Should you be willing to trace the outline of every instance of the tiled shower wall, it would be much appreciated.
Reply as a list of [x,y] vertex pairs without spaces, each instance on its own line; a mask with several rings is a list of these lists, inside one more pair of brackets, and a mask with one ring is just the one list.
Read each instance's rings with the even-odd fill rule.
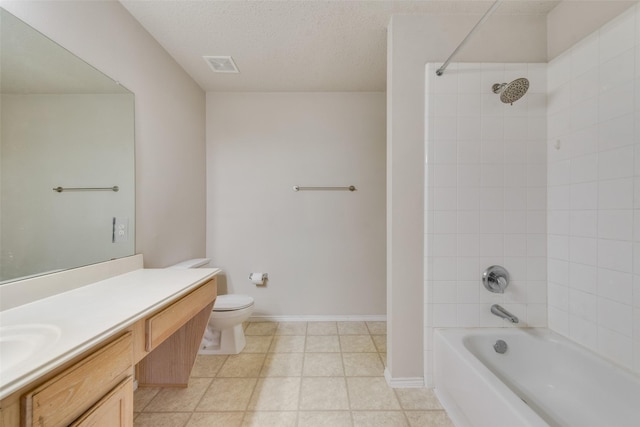
[[636,5],[548,64],[548,211],[549,327],[635,371],[640,373],[640,6]]
[[[547,326],[547,320],[546,127],[546,64],[466,64],[450,64],[443,76],[437,77],[434,70],[440,65],[428,64],[426,72],[426,86],[425,279],[425,375],[427,385],[431,385],[433,327],[459,327],[512,326],[490,313],[490,306],[497,302],[520,318],[520,326]],[[527,77],[531,84],[528,94],[512,105],[504,104],[491,90],[493,83],[509,82],[520,77]],[[481,275],[485,268],[495,264],[504,266],[511,273],[511,283],[504,294],[492,294],[481,284]]]

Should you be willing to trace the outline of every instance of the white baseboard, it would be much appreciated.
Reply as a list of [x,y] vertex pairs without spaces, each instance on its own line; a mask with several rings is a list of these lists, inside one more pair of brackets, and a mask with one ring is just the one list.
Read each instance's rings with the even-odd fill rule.
[[385,368],[384,375],[385,379],[390,387],[395,388],[424,388],[425,386],[424,378],[422,377],[392,378],[389,372],[388,368]]
[[260,321],[283,322],[302,322],[306,321],[310,322],[317,321],[387,321],[387,315],[254,315],[249,318],[249,321]]

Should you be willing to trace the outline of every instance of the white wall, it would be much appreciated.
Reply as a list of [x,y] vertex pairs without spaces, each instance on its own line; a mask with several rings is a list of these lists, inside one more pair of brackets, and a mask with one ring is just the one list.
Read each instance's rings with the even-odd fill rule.
[[548,108],[548,151],[549,327],[639,373],[640,371],[640,5],[636,5],[550,62],[548,70],[549,103]]
[[[1,180],[4,184],[0,193],[4,209],[0,229],[0,239],[3,245],[0,281],[58,269],[85,265],[134,254],[134,234],[125,242],[112,242],[112,217],[129,218],[129,233],[135,233],[134,198],[133,96],[129,94],[34,95],[4,94],[2,98],[2,169]],[[119,192],[53,192],[53,187],[109,187],[119,185]]]
[[187,258],[204,256],[205,250],[205,94],[166,52],[117,1],[3,1],[1,6],[122,84],[135,94],[136,182],[136,253],[144,253],[145,267],[162,267]]
[[[348,93],[207,93],[207,254],[216,266],[223,268],[228,292],[249,294],[256,300],[254,316],[321,315],[385,315],[385,93]],[[294,186],[357,186],[356,192],[292,191]],[[269,280],[267,287],[257,287],[248,281],[250,272],[268,272]]]
[[[407,379],[414,385],[424,377],[423,353],[424,349],[423,295],[424,283],[423,233],[424,195],[424,99],[425,90],[424,67],[427,62],[443,62],[479,19],[480,15],[394,15],[388,30],[387,109],[388,113],[387,138],[387,216],[388,220],[387,255],[387,314],[389,318],[388,329],[388,376],[393,381]],[[545,16],[493,15],[454,60],[458,61],[489,62],[546,62],[546,20]]]
[[[433,368],[432,351],[433,327],[506,327],[512,324],[490,313],[491,304],[498,303],[518,317],[520,322],[517,326],[547,326],[546,238],[546,64],[459,64],[453,63],[441,77],[434,73],[441,64],[429,64],[426,68],[426,114],[425,233],[425,368],[427,384],[431,385]],[[511,105],[502,103],[492,89],[494,83],[508,82],[521,77],[529,78],[530,86],[525,96]],[[490,293],[481,283],[482,272],[491,265],[502,265],[510,274],[511,281],[504,294]]]

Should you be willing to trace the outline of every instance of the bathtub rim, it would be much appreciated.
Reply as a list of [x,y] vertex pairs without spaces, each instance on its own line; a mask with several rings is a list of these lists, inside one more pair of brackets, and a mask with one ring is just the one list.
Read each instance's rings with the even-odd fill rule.
[[518,425],[536,427],[548,427],[549,425],[539,414],[522,401],[518,395],[503,382],[479,359],[464,345],[464,337],[472,335],[520,334],[533,331],[537,336],[541,333],[546,335],[547,328],[540,328],[527,327],[523,328],[434,328],[434,388],[445,409],[457,427],[470,427],[474,425],[469,420],[468,415],[444,383],[442,371],[439,367],[439,356],[443,346],[448,350],[453,352],[459,362],[476,375],[476,380],[480,381],[487,389],[478,397],[487,400],[484,405],[507,405],[502,407],[508,410],[512,416],[519,419]]

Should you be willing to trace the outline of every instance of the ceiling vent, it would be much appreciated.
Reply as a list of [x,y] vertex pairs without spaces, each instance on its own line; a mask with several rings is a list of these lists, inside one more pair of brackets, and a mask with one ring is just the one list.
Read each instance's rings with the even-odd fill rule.
[[239,73],[239,71],[231,56],[203,56],[204,59],[215,73]]

